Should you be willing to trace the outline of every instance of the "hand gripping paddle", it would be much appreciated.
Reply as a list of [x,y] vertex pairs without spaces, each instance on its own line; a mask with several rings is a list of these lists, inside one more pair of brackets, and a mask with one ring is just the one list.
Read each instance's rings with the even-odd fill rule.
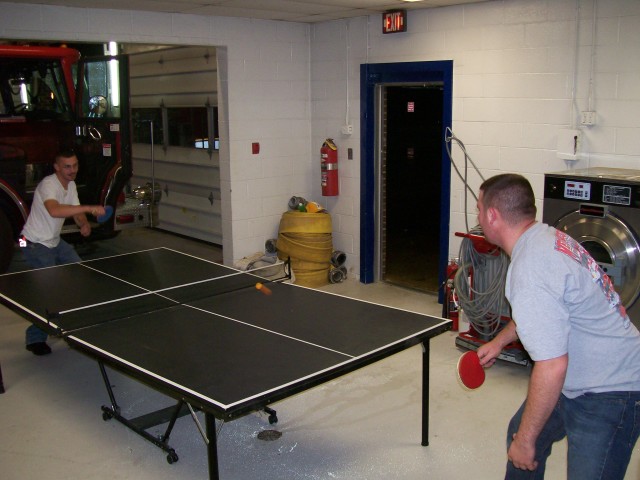
[[464,386],[469,389],[475,389],[481,386],[485,379],[485,373],[483,368],[480,364],[480,360],[476,351],[467,351],[460,356],[457,366],[458,377]]
[[96,219],[98,223],[103,223],[107,221],[112,216],[113,212],[113,207],[109,205],[108,205],[104,207],[105,211],[105,214],[97,217]]

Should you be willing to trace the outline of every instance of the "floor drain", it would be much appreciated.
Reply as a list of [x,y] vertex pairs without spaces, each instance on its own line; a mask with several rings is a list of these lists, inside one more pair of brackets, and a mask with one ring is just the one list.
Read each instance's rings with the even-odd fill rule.
[[279,439],[282,435],[282,433],[276,430],[263,430],[258,433],[257,438],[261,440],[268,441],[273,441]]

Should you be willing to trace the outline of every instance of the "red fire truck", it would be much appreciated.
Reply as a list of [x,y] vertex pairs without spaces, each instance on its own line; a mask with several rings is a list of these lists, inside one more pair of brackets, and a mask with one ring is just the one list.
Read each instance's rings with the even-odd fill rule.
[[[152,202],[140,198],[140,191],[125,196],[130,189],[128,183],[132,174],[129,102],[129,84],[128,61],[127,56],[108,56],[83,59],[77,50],[64,47],[12,45],[0,45],[0,272],[6,271],[16,247],[17,238],[27,217],[35,188],[43,177],[53,172],[52,164],[56,153],[63,149],[73,149],[79,160],[79,171],[76,182],[81,203],[111,205],[115,212],[110,221],[94,226],[92,237],[97,238],[112,235],[121,229],[136,226],[147,226],[151,220]],[[75,225],[71,221],[63,230],[63,235],[74,235]]]

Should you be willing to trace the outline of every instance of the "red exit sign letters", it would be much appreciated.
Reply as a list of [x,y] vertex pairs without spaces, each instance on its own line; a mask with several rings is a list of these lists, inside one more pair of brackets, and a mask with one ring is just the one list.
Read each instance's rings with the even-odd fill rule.
[[407,31],[407,17],[406,10],[398,9],[400,10],[395,10],[387,11],[382,14],[382,28],[383,34],[398,33]]

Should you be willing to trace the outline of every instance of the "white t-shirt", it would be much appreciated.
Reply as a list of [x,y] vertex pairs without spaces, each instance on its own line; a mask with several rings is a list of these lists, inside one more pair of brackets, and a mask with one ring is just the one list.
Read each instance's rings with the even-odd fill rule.
[[80,205],[75,182],[70,181],[66,190],[62,185],[55,174],[51,174],[43,179],[36,188],[29,216],[23,228],[22,233],[30,242],[43,244],[49,248],[53,248],[57,246],[60,240],[60,233],[66,218],[55,218],[50,215],[44,205],[44,202],[51,199],[56,200],[59,204],[72,205]]
[[521,236],[514,247],[506,280],[505,293],[512,306],[512,316],[516,324],[518,336],[532,359],[536,361],[551,359],[568,353],[568,368],[562,392],[571,399],[587,392],[640,391],[640,332],[630,321],[610,280],[603,272],[596,262],[580,244],[566,234],[544,224],[536,224]]

